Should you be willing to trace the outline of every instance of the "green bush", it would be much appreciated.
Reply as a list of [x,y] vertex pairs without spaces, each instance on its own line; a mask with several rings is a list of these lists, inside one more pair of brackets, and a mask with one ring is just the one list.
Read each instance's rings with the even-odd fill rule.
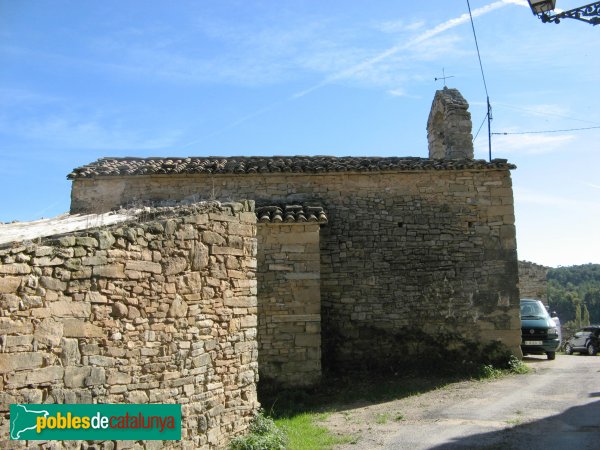
[[287,437],[284,432],[276,426],[272,419],[265,417],[263,412],[261,410],[254,419],[249,428],[249,434],[235,438],[230,445],[230,450],[286,450]]

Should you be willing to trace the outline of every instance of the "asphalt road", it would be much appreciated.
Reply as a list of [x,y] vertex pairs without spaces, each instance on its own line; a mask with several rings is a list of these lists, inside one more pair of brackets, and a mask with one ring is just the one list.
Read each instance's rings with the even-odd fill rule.
[[506,377],[498,380],[481,382],[473,381],[460,383],[414,397],[337,413],[328,420],[328,426],[339,433],[351,433],[357,437],[355,443],[338,447],[342,449],[525,449],[531,450],[600,449],[600,357],[558,355],[554,361],[533,357],[524,359],[533,371],[529,374]]

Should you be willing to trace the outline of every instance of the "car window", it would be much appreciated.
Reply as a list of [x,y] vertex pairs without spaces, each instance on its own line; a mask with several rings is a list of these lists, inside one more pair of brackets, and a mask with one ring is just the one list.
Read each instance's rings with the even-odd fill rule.
[[523,302],[520,307],[521,313],[521,317],[546,317],[548,314],[546,310],[542,304],[538,302]]

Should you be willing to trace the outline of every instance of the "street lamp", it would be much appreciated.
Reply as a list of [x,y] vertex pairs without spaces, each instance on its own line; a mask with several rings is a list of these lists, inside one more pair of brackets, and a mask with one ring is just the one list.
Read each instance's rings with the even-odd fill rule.
[[594,25],[600,25],[600,2],[596,2],[569,10],[553,14],[548,12],[555,10],[556,0],[528,0],[529,4],[534,15],[536,15],[545,23],[549,22],[554,23],[560,23],[561,19],[567,18],[579,20]]

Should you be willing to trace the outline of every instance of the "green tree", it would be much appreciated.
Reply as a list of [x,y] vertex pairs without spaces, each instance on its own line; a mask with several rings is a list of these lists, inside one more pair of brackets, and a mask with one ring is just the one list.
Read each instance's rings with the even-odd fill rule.
[[590,325],[590,315],[587,307],[584,303],[583,308],[583,317],[582,321],[581,326],[586,326]]
[[579,302],[578,301],[575,305],[575,320],[574,320],[576,328],[580,328],[582,323],[581,310],[581,306]]

